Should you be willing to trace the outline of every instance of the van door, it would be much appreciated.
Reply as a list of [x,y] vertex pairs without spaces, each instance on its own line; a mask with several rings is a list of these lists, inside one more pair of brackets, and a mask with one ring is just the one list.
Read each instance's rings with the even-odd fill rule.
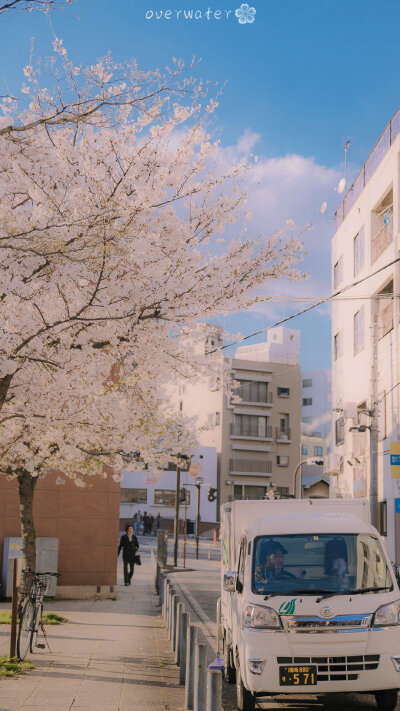
[[235,627],[234,634],[234,641],[239,650],[242,648],[243,637],[241,624],[244,599],[244,581],[245,571],[246,549],[246,538],[242,538],[239,547],[237,574],[237,588],[234,596],[234,615],[233,615]]

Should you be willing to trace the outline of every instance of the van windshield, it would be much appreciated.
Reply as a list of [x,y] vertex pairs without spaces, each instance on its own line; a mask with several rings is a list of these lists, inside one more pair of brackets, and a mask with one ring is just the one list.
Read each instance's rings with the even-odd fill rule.
[[252,576],[252,589],[254,593],[265,594],[277,592],[288,593],[300,591],[305,594],[309,591],[340,591],[387,587],[392,588],[393,580],[378,540],[367,534],[319,534],[313,535],[297,534],[280,536],[264,536],[256,538],[254,545]]

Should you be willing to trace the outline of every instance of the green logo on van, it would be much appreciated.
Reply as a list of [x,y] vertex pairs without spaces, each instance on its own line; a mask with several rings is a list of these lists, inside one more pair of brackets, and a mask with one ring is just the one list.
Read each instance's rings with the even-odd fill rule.
[[297,598],[291,599],[293,600],[283,602],[280,606],[279,609],[279,613],[282,615],[291,615],[294,613],[295,609],[295,603]]

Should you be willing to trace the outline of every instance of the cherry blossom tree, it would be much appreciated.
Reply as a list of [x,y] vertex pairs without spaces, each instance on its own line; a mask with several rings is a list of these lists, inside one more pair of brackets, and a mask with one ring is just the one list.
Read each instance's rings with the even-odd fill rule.
[[[188,77],[180,61],[164,72],[142,72],[134,62],[121,66],[108,56],[89,68],[73,65],[59,39],[54,40],[55,56],[26,66],[21,99],[5,96],[1,105],[0,146],[0,474],[18,478],[25,558],[34,567],[33,495],[37,478],[55,470],[83,487],[89,475],[105,476],[110,466],[120,471],[127,453],[139,452],[142,461],[161,466],[175,452],[189,451],[193,444],[193,426],[171,414],[163,387],[174,376],[187,378],[221,371],[222,358],[206,355],[198,345],[204,337],[203,323],[212,316],[250,309],[257,299],[256,292],[268,279],[298,278],[295,266],[301,255],[300,240],[284,233],[247,238],[246,199],[242,184],[246,165],[224,165],[219,141],[211,136],[211,121],[217,102],[207,98],[205,85]],[[227,225],[238,224],[236,237],[225,241]],[[42,86],[44,70],[50,70],[50,86]]]
[[17,10],[30,12],[34,10],[40,10],[46,13],[53,9],[58,9],[67,4],[71,4],[72,0],[10,0],[6,1],[0,2],[0,15],[8,12]]

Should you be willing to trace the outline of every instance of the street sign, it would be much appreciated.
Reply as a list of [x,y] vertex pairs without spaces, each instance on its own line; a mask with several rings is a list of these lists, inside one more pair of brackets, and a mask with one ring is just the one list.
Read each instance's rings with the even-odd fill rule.
[[189,473],[191,476],[195,478],[199,476],[201,472],[201,466],[196,462],[192,462],[189,468]]
[[12,539],[11,540],[8,550],[8,559],[11,559],[22,558],[23,553],[22,542],[20,544],[19,542]]
[[392,478],[400,478],[400,442],[391,442],[390,445],[390,469]]

